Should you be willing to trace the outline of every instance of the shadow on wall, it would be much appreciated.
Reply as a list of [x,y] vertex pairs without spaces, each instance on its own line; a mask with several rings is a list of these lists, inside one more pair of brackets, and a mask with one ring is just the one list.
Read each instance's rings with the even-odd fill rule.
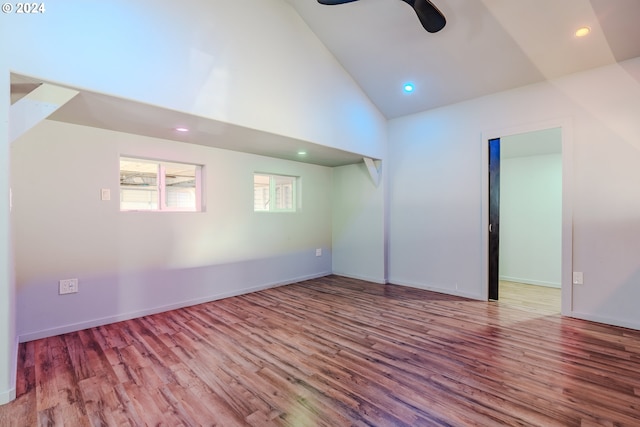
[[[581,309],[573,311],[574,317],[592,321],[640,330],[640,310],[638,310],[638,301],[640,301],[640,267],[628,275],[624,280],[617,285],[610,280],[604,280],[599,288],[598,298],[594,298],[593,293],[586,293],[586,287],[593,288],[598,279],[591,277],[585,273],[583,285],[573,285],[573,292],[574,305]],[[597,316],[591,313],[598,313]]]
[[322,256],[315,256],[315,250],[293,253],[274,257],[183,269],[162,269],[110,275],[99,277],[79,277],[79,293],[58,296],[57,279],[49,279],[19,285],[17,299],[17,323],[18,335],[23,342],[164,311],[255,291],[267,288],[331,274],[331,251],[327,248],[322,248]]

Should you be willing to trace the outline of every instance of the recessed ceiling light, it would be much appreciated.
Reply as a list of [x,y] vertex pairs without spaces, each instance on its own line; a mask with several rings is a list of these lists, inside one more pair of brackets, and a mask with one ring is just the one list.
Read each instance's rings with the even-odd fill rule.
[[185,127],[177,127],[176,126],[175,131],[180,132],[189,132],[189,129]]
[[307,154],[307,152],[305,151],[298,151],[298,153],[297,154],[301,156],[306,156]]
[[414,84],[412,83],[406,83],[403,85],[403,89],[405,93],[410,93],[414,91]]
[[583,37],[587,35],[591,32],[591,28],[587,26],[585,26],[578,28],[574,33],[576,37]]

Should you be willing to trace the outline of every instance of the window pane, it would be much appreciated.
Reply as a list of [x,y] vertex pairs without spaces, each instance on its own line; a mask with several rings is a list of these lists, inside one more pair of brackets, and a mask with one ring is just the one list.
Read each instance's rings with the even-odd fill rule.
[[276,209],[281,210],[292,210],[294,206],[293,205],[293,184],[295,179],[294,177],[278,176],[273,176],[272,178],[274,182],[276,203]]
[[196,172],[197,166],[185,164],[163,163],[165,174],[165,205],[170,208],[176,208],[192,210],[196,210]]
[[296,207],[295,195],[296,191],[295,185],[297,178],[290,176],[254,174],[254,211],[295,211]]
[[270,206],[269,202],[270,200],[270,175],[259,175],[255,174],[254,177],[254,211],[270,211]]
[[158,193],[157,189],[127,188],[121,188],[121,210],[158,210]]
[[121,210],[158,210],[158,164],[135,159],[120,158],[120,206]]
[[201,210],[201,174],[202,166],[197,165],[120,157],[120,210],[145,210],[196,211]]

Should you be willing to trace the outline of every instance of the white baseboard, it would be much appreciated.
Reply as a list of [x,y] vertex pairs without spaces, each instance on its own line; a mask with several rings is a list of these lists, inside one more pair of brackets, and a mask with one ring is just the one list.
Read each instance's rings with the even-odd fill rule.
[[449,287],[446,285],[427,283],[419,283],[407,280],[399,279],[392,279],[390,278],[388,283],[404,286],[412,287],[449,295],[458,296],[471,299],[478,300],[482,300],[486,301],[487,298],[475,293],[471,293],[455,289],[455,285],[451,287]]
[[556,288],[561,288],[561,284],[558,282],[552,282],[542,281],[534,279],[506,276],[500,275],[499,280],[527,284]]
[[581,312],[572,311],[567,315],[570,317],[609,325],[622,327],[636,330],[640,330],[640,323],[636,322],[632,322],[624,320],[610,318]]
[[14,346],[13,359],[11,364],[11,368],[10,377],[11,378],[10,383],[13,386],[8,390],[0,393],[0,405],[6,404],[16,399],[16,388],[17,370],[17,366],[19,351],[19,344],[18,337],[16,337]]
[[281,282],[267,283],[256,286],[235,291],[209,295],[205,297],[183,301],[167,305],[150,308],[133,312],[121,313],[111,316],[93,319],[77,323],[65,325],[49,329],[22,333],[19,336],[19,342],[26,342],[81,330],[132,319],[190,306],[258,291],[326,276],[332,274],[330,271],[306,276],[302,276]]
[[334,271],[332,274],[338,276],[354,279],[366,281],[378,284],[387,284],[387,281],[383,279],[370,277],[366,276],[347,274],[339,272]]
[[3,405],[15,400],[16,396],[16,390],[15,385],[14,387],[6,391],[2,392],[0,392],[0,405]]

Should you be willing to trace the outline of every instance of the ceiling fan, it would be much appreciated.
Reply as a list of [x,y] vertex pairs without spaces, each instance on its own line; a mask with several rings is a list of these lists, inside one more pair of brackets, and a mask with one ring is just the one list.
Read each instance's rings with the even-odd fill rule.
[[[446,25],[446,20],[444,16],[430,0],[401,0],[403,1],[411,6],[415,11],[423,27],[430,33],[434,33],[440,31]],[[319,3],[325,5],[337,5],[352,2],[358,0],[318,0]]]

